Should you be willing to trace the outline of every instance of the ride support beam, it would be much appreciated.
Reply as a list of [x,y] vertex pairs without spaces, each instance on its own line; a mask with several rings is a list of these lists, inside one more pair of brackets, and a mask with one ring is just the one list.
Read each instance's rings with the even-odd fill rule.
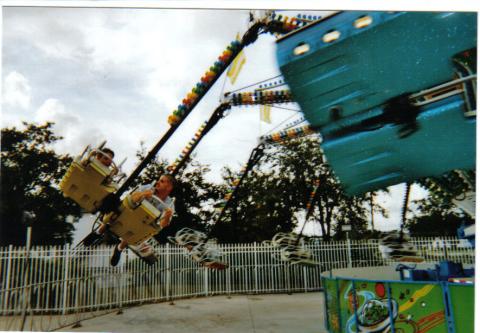
[[103,201],[99,209],[100,212],[105,213],[113,211],[119,206],[121,195],[132,185],[134,181],[155,156],[158,152],[169,139],[198,103],[233,61],[238,54],[242,51],[244,47],[255,41],[258,37],[260,30],[266,24],[253,24],[243,37],[241,42],[237,41],[232,42],[224,53],[220,56],[218,61],[206,73],[199,84],[193,89],[190,98],[184,99],[182,106],[179,110],[175,110],[173,114],[169,117],[169,122],[171,126],[163,136],[130,175],[116,192],[106,197]]
[[169,116],[168,121],[171,126],[167,131],[116,192],[109,195],[104,199],[99,209],[100,212],[105,213],[115,211],[118,207],[120,203],[120,197],[133,183],[143,170],[147,166],[190,113],[223,73],[230,65],[240,52],[248,45],[256,41],[259,35],[266,32],[284,34],[301,27],[293,22],[281,21],[281,17],[273,15],[253,22],[240,41],[235,40],[231,43],[214,64],[209,69],[193,89],[186,97],[175,111]]

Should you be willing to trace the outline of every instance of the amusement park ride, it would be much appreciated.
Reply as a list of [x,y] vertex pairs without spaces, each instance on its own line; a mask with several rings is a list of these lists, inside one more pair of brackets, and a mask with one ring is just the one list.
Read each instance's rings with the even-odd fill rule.
[[[223,52],[168,119],[170,128],[128,178],[119,180],[119,166],[103,167],[92,157],[102,148],[88,149],[72,163],[61,183],[61,190],[88,212],[95,213],[109,225],[109,233],[126,240],[133,251],[151,265],[157,260],[151,246],[146,252],[144,244],[160,231],[158,223],[162,213],[146,201],[133,205],[127,192],[134,181],[243,49],[254,42],[261,33],[271,33],[277,36],[277,62],[284,79],[290,90],[270,89],[256,89],[251,92],[225,94],[222,102],[198,131],[169,169],[174,177],[184,165],[193,150],[212,127],[225,115],[225,111],[237,105],[268,105],[296,102],[300,106],[308,125],[302,125],[303,119],[277,133],[263,137],[226,196],[217,222],[234,202],[235,193],[245,176],[258,160],[266,144],[319,133],[322,138],[321,147],[328,162],[348,195],[355,195],[402,183],[408,183],[426,177],[431,191],[440,196],[445,195],[474,218],[475,182],[476,63],[477,18],[475,13],[377,12],[366,11],[336,12],[322,18],[284,17],[271,11],[251,12],[249,27],[241,39],[233,41]],[[207,234],[185,227],[170,239],[175,244],[186,247],[193,260],[203,264],[218,263],[224,269],[229,264],[221,262],[221,253],[213,247]],[[311,253],[301,246],[301,234],[277,234],[270,243],[281,250],[280,260],[296,264],[316,265]],[[419,261],[414,248],[409,248],[406,236],[400,231],[399,235],[386,237],[382,244],[391,249],[390,256],[399,261]],[[464,182],[469,188],[468,193],[451,193],[453,180]],[[312,210],[316,189],[322,184],[315,184],[307,208],[307,222]]]

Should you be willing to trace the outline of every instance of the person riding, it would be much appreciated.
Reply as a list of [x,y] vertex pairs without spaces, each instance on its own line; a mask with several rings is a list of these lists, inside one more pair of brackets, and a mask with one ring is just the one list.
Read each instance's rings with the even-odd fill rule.
[[[169,225],[174,212],[174,204],[173,199],[169,196],[173,189],[175,181],[173,176],[169,174],[163,174],[157,181],[154,186],[148,185],[141,186],[138,190],[132,193],[131,197],[132,203],[137,203],[145,199],[158,209],[162,214],[159,224],[162,229]],[[122,251],[126,248],[128,244],[125,240],[121,240],[115,247],[110,262],[112,266],[116,266],[120,259]],[[154,197],[160,198],[161,202],[155,199]]]
[[[174,187],[175,180],[171,174],[164,174],[156,181],[154,185],[143,185],[136,191],[131,194],[131,202],[136,203],[146,200],[162,213],[159,223],[160,227],[164,228],[169,225],[174,212],[174,203],[170,195]],[[102,223],[100,227],[96,230],[91,232],[83,241],[85,246],[89,246],[102,237],[108,227],[107,223]],[[122,251],[127,247],[128,243],[124,240],[121,239],[119,243],[116,244],[110,262],[112,266],[116,266],[120,259]],[[142,248],[145,242],[139,247]],[[161,201],[155,199],[157,198],[161,200]]]
[[112,164],[114,156],[114,151],[108,148],[102,148],[101,150],[97,151],[95,155],[96,159],[100,161],[100,163],[107,167],[108,167]]

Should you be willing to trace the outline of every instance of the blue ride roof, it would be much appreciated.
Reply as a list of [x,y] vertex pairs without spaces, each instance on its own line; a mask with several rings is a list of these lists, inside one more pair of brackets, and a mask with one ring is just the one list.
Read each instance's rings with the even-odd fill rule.
[[[403,124],[396,122],[386,122],[368,127],[359,126],[386,113],[387,105],[392,99],[420,91],[453,80],[457,71],[452,59],[462,52],[476,49],[477,23],[477,13],[389,12],[350,11],[340,12],[283,37],[277,41],[277,59],[281,72],[310,124],[319,130],[323,137],[322,147],[329,163],[349,194],[356,194],[427,176],[438,175],[453,169],[475,169],[475,117],[466,117],[464,96],[459,94],[419,107],[413,132],[403,137],[398,134]],[[395,112],[405,112],[395,104],[388,107]],[[476,74],[476,55],[474,70]]]

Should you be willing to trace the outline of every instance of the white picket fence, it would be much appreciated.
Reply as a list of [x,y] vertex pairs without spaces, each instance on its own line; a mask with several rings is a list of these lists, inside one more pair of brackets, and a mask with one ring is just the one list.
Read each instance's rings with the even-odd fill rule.
[[[34,247],[28,253],[25,248],[17,247],[0,248],[0,330],[48,331],[75,324],[85,319],[139,304],[174,300],[180,298],[240,293],[274,293],[320,291],[322,287],[320,273],[329,269],[388,265],[394,263],[381,258],[376,240],[319,242],[306,245],[320,264],[315,267],[292,265],[278,260],[279,251],[270,246],[256,243],[250,244],[218,245],[230,267],[222,272],[201,267],[190,259],[183,248],[170,245],[156,246],[155,250],[159,258],[158,264],[150,267],[130,253],[126,253],[117,267],[108,266],[112,247],[98,247],[79,250],[68,247]],[[474,249],[464,246],[464,242],[453,238],[436,239],[432,238],[416,239],[412,240],[428,263],[446,259],[467,264],[474,264]]]

